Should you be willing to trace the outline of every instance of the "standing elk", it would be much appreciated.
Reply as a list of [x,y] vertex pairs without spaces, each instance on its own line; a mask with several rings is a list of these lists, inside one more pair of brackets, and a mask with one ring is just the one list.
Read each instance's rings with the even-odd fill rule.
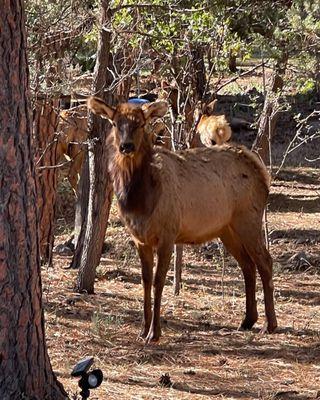
[[[145,127],[153,118],[163,116],[168,111],[166,102],[151,103],[143,108],[130,104],[120,104],[114,109],[99,99],[93,97],[88,99],[88,107],[91,111],[108,119],[112,125],[109,142],[111,156],[109,166],[121,216],[135,243],[141,260],[144,292],[144,321],[141,335],[147,342],[158,341],[161,335],[160,318],[161,297],[173,249],[175,243],[197,244],[219,237],[225,246],[238,262],[244,275],[246,296],[246,313],[240,327],[244,329],[251,329],[258,318],[256,299],[256,267],[261,277],[263,285],[266,320],[263,331],[273,332],[278,327],[274,308],[272,270],[272,259],[264,243],[262,235],[262,219],[269,191],[269,176],[265,168],[254,154],[243,147],[226,145],[180,151],[175,153],[163,148],[153,146]],[[156,270],[153,275],[154,250],[157,256]],[[152,284],[154,288],[154,305],[152,311],[151,294]]]

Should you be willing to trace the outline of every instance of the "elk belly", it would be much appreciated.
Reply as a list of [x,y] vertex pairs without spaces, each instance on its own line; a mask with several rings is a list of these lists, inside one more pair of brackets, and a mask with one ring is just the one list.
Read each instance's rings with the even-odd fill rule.
[[224,206],[218,202],[214,202],[211,204],[202,204],[202,206],[196,206],[196,205],[188,207],[188,211],[184,215],[180,230],[176,240],[177,243],[197,244],[205,242],[218,236],[223,228],[229,224],[232,216],[233,208],[226,206],[226,202]]

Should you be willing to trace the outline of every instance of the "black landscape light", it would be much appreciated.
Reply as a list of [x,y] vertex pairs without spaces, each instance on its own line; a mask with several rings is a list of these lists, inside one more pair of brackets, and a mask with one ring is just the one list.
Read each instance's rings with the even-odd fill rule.
[[89,371],[94,361],[94,357],[88,357],[81,360],[76,364],[71,373],[71,376],[76,377],[80,377],[78,385],[82,390],[80,394],[83,400],[88,399],[90,395],[90,389],[94,389],[100,386],[102,382],[103,378],[103,374],[100,369],[96,369]]

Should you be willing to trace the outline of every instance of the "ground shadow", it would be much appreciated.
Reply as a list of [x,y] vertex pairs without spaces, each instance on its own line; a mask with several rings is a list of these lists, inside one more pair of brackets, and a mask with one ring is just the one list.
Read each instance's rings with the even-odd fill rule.
[[272,212],[296,212],[313,213],[320,212],[320,197],[316,194],[312,196],[296,195],[289,195],[281,193],[271,193],[269,197],[269,203],[268,210]]
[[[319,188],[319,175],[318,173],[314,173],[298,171],[296,169],[290,170],[286,169],[282,169],[278,174],[275,180],[275,185],[281,184],[281,181],[290,182],[298,182],[305,185],[317,185]],[[305,189],[309,188],[310,190],[310,187],[306,186]]]
[[[293,240],[305,240],[303,239],[309,240],[305,243],[310,243],[314,244],[320,242],[320,230],[312,229],[301,229],[297,228],[299,229],[290,229],[278,230],[276,229],[271,231],[269,237],[272,240],[277,239],[281,239],[283,238]],[[320,227],[320,222],[319,225]]]

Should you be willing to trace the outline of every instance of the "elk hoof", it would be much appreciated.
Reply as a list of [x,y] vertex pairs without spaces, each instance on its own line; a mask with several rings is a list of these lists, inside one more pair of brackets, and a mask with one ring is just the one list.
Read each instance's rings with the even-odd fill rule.
[[257,318],[254,319],[246,317],[242,322],[239,328],[241,330],[251,330],[254,324],[256,323],[257,319]]
[[145,339],[146,344],[153,343],[155,343],[159,341],[161,335],[160,330],[158,331],[150,330],[146,338]]
[[147,329],[143,328],[143,330],[142,328],[137,338],[138,340],[141,339],[146,339],[146,338],[148,335],[149,329]]
[[260,334],[273,333],[274,333],[277,327],[277,323],[276,321],[271,323],[265,322],[265,323],[261,329],[260,332]]

